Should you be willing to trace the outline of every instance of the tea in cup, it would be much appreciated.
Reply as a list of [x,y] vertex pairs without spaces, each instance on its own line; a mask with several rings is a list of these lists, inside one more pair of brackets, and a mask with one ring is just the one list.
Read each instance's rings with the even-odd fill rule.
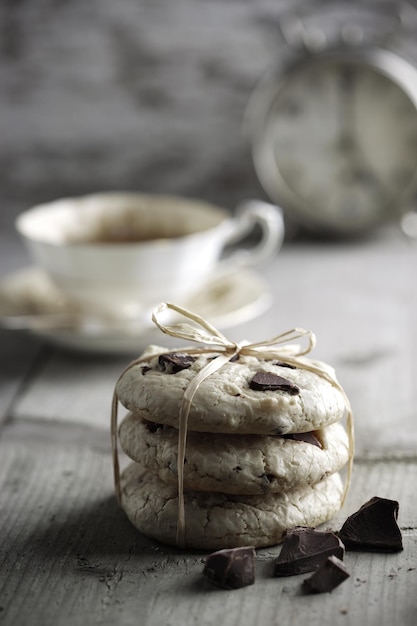
[[[282,214],[278,207],[259,201],[249,201],[243,204],[234,217],[223,209],[202,201],[174,196],[118,192],[104,192],[81,197],[67,198],[36,206],[22,213],[16,220],[16,227],[36,263],[44,270],[65,295],[86,312],[133,319],[148,313],[151,308],[162,301],[172,301],[181,304],[215,275],[239,267],[258,264],[271,258],[281,246],[284,234]],[[261,239],[252,249],[245,249],[238,243],[254,230],[256,225],[260,226]],[[224,249],[233,244],[233,251],[228,258],[223,258]]]

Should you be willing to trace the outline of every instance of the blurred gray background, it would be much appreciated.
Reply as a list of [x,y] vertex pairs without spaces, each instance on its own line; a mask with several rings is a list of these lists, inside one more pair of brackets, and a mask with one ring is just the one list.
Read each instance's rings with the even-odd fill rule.
[[262,76],[284,53],[277,26],[277,17],[290,0],[0,0],[0,245],[8,250],[7,265],[0,268],[2,274],[22,263],[22,249],[13,228],[15,214],[34,204],[62,196],[117,189],[176,193],[203,198],[232,209],[241,199],[254,196],[265,197],[253,170],[249,146],[242,133],[242,120],[249,96]]

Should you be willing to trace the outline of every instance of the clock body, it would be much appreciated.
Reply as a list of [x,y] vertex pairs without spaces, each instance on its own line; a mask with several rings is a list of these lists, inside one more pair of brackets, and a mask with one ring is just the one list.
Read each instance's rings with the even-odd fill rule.
[[417,71],[413,65],[388,50],[365,47],[331,50],[295,59],[285,67],[266,76],[255,91],[247,109],[254,164],[259,180],[270,197],[283,207],[289,218],[313,230],[348,235],[364,232],[382,223],[397,219],[408,210],[417,188]]

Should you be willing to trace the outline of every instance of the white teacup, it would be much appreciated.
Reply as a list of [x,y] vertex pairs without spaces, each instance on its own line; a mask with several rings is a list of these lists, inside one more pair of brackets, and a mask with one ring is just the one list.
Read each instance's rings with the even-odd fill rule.
[[[250,201],[243,204],[235,217],[217,207],[204,202],[174,196],[148,195],[135,193],[107,192],[75,198],[62,199],[34,207],[23,213],[16,219],[16,227],[36,262],[62,291],[85,311],[114,316],[138,317],[161,301],[171,301],[180,304],[200,289],[213,275],[229,268],[260,263],[271,258],[282,245],[284,229],[281,211],[276,207],[260,201]],[[260,242],[250,249],[237,248],[227,259],[222,258],[224,248],[230,244],[235,245],[253,230],[257,223],[261,228]]]

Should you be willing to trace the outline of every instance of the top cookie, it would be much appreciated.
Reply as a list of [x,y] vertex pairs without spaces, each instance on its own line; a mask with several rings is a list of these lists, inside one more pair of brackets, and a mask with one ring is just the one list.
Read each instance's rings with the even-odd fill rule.
[[[346,408],[343,394],[332,384],[318,375],[299,367],[295,368],[281,361],[260,359],[252,356],[240,355],[238,359],[227,363],[219,370],[203,381],[194,397],[188,419],[188,429],[203,432],[278,435],[311,431],[338,421],[344,417]],[[143,355],[145,360],[129,368],[119,379],[116,390],[121,403],[132,412],[139,410],[147,412],[146,419],[178,428],[179,409],[184,392],[190,382],[215,354],[193,356],[183,352],[171,353],[165,348],[151,346]],[[324,363],[309,360],[313,364],[318,364],[334,377],[334,370]]]

